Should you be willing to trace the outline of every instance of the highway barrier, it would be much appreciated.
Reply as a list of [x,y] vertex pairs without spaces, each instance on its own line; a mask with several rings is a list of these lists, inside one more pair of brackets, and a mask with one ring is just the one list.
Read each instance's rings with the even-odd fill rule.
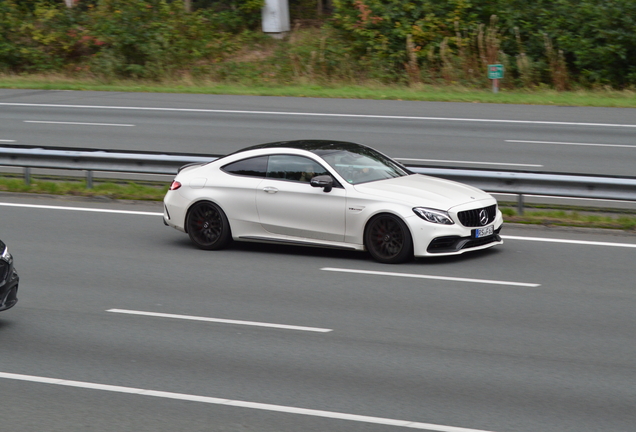
[[[557,197],[636,201],[636,177],[620,177],[551,173],[538,173],[522,171],[496,171],[480,169],[465,169],[445,168],[404,164],[413,172],[452,180],[475,186],[488,192],[518,195],[518,212],[523,213],[523,195],[540,195]],[[175,175],[181,166],[192,163],[205,163],[217,159],[220,155],[185,154],[148,152],[137,152],[53,147],[32,147],[13,145],[0,146],[0,166],[22,167],[24,171],[25,182],[30,184],[32,168],[82,171],[86,173],[87,186],[92,188],[94,172],[114,172],[119,173]]]

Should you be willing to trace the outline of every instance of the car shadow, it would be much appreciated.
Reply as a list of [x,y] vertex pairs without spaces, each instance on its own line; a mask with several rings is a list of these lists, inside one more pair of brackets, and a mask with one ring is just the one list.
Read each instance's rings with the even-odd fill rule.
[[365,252],[345,250],[305,246],[301,246],[278,244],[256,243],[248,242],[233,242],[230,248],[234,250],[238,250],[246,252],[252,252],[272,254],[283,255],[290,255],[308,257],[333,258],[352,260],[371,260],[371,257]]
[[[335,249],[292,245],[234,241],[225,251],[238,251],[246,253],[270,254],[322,258],[334,258],[344,260],[359,262],[370,262],[379,264],[367,252]],[[436,256],[422,257],[400,264],[385,264],[389,266],[430,265],[442,265],[481,260],[490,260],[502,252],[496,247],[487,249],[465,253],[460,255],[448,256]],[[198,250],[187,237],[169,243],[174,247],[194,250]]]
[[496,245],[495,247],[476,251],[467,252],[463,254],[450,256],[435,256],[423,257],[415,259],[413,263],[427,265],[441,265],[461,263],[484,260],[492,261],[492,259],[502,252]]

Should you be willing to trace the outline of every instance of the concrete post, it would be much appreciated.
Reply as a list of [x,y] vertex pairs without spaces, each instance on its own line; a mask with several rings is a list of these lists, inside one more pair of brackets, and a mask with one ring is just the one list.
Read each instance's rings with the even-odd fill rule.
[[271,35],[276,38],[282,38],[286,32],[290,32],[290,22],[288,0],[265,0],[265,5],[262,10],[262,31]]

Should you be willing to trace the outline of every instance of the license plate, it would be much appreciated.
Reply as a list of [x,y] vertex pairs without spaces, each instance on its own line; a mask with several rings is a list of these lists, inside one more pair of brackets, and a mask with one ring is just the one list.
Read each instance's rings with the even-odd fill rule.
[[493,235],[494,231],[494,227],[492,224],[491,226],[487,226],[482,228],[479,228],[475,230],[475,238],[481,238]]

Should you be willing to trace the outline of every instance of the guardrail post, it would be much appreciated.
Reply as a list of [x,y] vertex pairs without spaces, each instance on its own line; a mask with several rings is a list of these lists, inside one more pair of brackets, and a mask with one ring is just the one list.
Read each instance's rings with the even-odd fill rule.
[[524,209],[524,196],[523,194],[519,194],[518,196],[518,200],[517,205],[518,215],[523,215]]
[[25,167],[24,170],[24,180],[26,185],[30,185],[31,183],[31,168],[29,167]]
[[93,188],[93,171],[91,170],[87,170],[86,175],[86,180],[88,190]]

